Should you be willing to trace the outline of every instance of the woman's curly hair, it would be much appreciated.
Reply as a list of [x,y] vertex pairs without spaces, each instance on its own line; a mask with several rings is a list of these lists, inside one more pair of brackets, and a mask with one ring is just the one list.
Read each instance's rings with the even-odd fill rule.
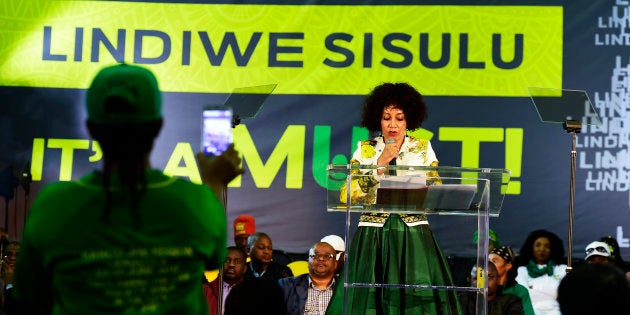
[[533,260],[533,246],[536,240],[541,237],[544,237],[548,239],[550,243],[550,258],[553,262],[555,266],[563,263],[565,253],[563,244],[561,239],[557,235],[552,232],[542,229],[531,232],[520,249],[520,265],[527,265],[532,258]]
[[362,117],[361,126],[365,127],[372,132],[376,132],[381,130],[381,121],[383,109],[391,105],[403,111],[405,115],[407,123],[407,130],[414,130],[419,128],[427,116],[427,107],[420,93],[414,88],[406,83],[384,83],[375,87],[365,100]]

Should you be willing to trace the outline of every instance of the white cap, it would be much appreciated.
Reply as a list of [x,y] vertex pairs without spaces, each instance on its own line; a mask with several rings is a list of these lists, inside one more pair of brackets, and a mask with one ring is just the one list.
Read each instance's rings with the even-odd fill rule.
[[587,246],[585,250],[586,254],[585,260],[587,260],[591,257],[596,255],[606,257],[610,257],[610,250],[609,245],[605,243],[600,241],[595,241],[587,245]]
[[[338,252],[345,252],[345,244],[344,240],[340,237],[336,235],[329,235],[324,237],[319,241],[324,242],[325,242],[329,244]],[[339,260],[341,253],[337,253],[337,255],[336,259]]]

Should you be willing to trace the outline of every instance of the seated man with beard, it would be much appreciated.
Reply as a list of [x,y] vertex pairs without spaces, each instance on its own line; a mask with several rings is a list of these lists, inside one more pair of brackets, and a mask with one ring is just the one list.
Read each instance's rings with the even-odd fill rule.
[[[247,269],[246,260],[246,255],[240,248],[234,247],[228,247],[227,257],[223,265],[221,277],[217,277],[214,281],[210,282],[205,281],[203,285],[204,294],[208,302],[209,310],[210,315],[214,315],[218,314],[219,307],[218,303],[220,295],[222,298],[222,305],[224,305],[227,297],[233,287],[243,281],[245,273]],[[222,289],[219,288],[219,282],[222,277]]]

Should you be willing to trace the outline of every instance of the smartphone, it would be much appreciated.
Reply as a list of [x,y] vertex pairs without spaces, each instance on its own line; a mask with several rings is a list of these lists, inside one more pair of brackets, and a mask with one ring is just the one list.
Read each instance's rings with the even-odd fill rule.
[[212,157],[220,155],[229,147],[233,140],[232,126],[233,122],[233,112],[231,108],[226,106],[207,106],[203,109],[202,120],[202,150],[206,156]]

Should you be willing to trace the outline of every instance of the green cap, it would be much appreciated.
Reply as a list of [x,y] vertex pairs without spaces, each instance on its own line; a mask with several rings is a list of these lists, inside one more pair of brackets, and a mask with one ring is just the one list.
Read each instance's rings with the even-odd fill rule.
[[[494,244],[492,245],[496,248],[499,247],[499,242],[497,234],[491,229],[488,230],[489,238],[489,243]],[[475,231],[473,234],[473,243],[476,244],[478,243],[478,231]]]
[[161,94],[159,90],[157,80],[151,71],[143,67],[126,64],[118,64],[104,68],[96,75],[87,92],[86,102],[88,121],[92,123],[106,125],[113,124],[142,123],[162,119],[162,107]]

